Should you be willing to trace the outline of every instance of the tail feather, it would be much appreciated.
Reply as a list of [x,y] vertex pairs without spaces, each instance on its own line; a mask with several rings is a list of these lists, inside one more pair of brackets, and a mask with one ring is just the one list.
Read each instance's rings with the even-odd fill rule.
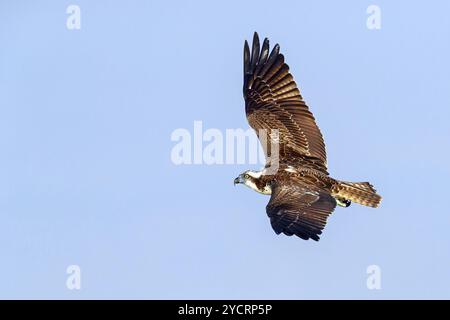
[[370,183],[366,182],[349,182],[339,181],[333,192],[335,197],[343,198],[366,206],[374,207],[374,208],[378,207],[382,199],[382,197],[376,193],[376,191]]

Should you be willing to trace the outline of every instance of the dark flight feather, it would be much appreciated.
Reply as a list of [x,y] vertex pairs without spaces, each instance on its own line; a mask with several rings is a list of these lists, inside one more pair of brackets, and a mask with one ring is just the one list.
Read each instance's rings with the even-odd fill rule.
[[270,219],[272,227],[277,234],[283,233],[287,235],[296,235],[304,240],[311,239],[318,241],[324,227],[325,227],[328,216],[332,213],[336,206],[336,200],[328,193],[320,189],[309,186],[298,181],[288,181],[290,182],[277,183],[272,186],[272,196],[266,208],[267,213]]
[[258,133],[260,129],[268,130],[279,129],[280,137],[280,156],[282,161],[284,156],[290,156],[294,154],[309,157],[314,160],[316,165],[321,167],[326,173],[326,157],[325,146],[321,132],[315,122],[314,117],[303,100],[299,90],[292,76],[289,72],[289,66],[284,62],[284,57],[280,52],[280,47],[276,43],[269,56],[269,42],[266,38],[261,49],[258,34],[254,33],[251,53],[247,42],[244,44],[244,96],[246,104],[246,112],[249,123]]

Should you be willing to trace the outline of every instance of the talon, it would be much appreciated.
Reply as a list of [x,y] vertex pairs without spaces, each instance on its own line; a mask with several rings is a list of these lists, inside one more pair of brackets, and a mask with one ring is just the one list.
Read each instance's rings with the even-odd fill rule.
[[349,207],[351,205],[351,201],[347,199],[341,198],[336,198],[336,201],[339,206],[345,207]]

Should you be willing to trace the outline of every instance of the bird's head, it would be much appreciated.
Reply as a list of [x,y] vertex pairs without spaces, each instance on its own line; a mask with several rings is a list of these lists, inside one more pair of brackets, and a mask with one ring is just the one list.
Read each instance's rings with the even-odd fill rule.
[[234,179],[234,185],[239,184],[243,184],[252,189],[260,193],[266,194],[270,194],[270,191],[268,186],[264,185],[261,184],[263,184],[262,179],[260,179],[262,175],[262,172],[250,171],[252,170],[247,170],[239,175],[238,177]]
[[239,184],[249,185],[247,184],[250,182],[254,182],[255,177],[257,177],[256,172],[252,172],[254,171],[247,170],[239,175],[238,177],[234,179],[234,185]]

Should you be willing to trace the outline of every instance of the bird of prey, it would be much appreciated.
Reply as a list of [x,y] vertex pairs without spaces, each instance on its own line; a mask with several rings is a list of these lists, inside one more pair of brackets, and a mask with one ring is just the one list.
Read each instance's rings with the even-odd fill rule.
[[258,35],[255,31],[251,52],[246,40],[244,46],[244,84],[243,88],[246,116],[250,125],[256,132],[264,150],[267,162],[262,171],[245,171],[234,180],[234,184],[242,184],[262,194],[271,195],[266,211],[272,226],[276,234],[295,235],[305,240],[312,239],[318,241],[328,217],[337,206],[348,207],[352,201],[370,207],[377,207],[381,201],[381,197],[369,182],[345,182],[330,177],[327,168],[325,147],[322,135],[309,108],[304,101],[284,59],[277,43],[269,53],[269,40],[265,38],[261,48]]

